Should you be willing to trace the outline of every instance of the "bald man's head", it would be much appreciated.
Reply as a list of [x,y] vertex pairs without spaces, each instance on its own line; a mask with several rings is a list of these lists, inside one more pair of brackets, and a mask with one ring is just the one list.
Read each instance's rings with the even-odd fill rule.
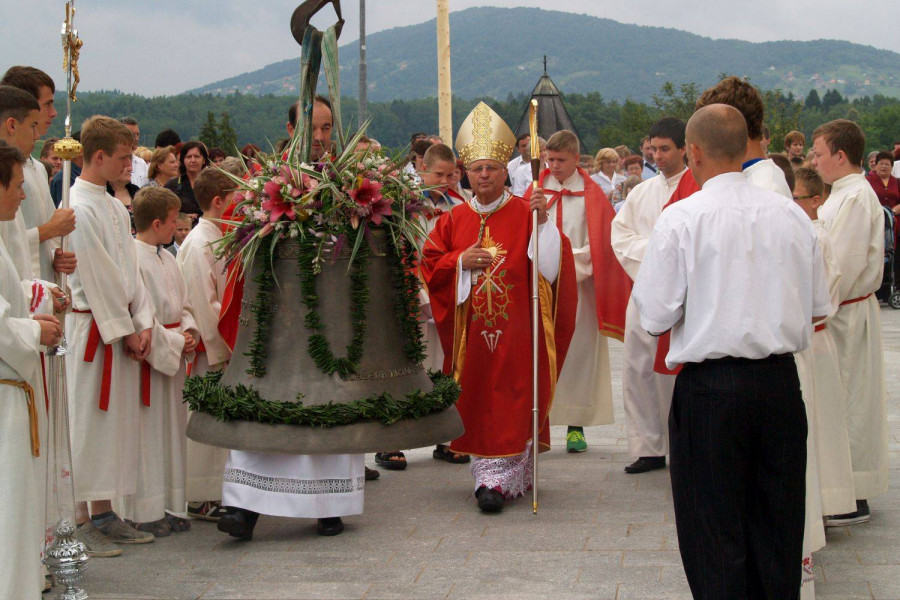
[[705,157],[711,161],[722,162],[742,161],[748,140],[748,133],[746,121],[740,112],[733,107],[725,104],[711,104],[698,109],[688,121],[686,132],[687,143],[696,145],[701,148]]

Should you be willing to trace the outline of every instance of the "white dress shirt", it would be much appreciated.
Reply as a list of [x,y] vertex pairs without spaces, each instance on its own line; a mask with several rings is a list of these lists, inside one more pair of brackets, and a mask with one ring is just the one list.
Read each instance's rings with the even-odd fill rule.
[[136,155],[132,154],[132,171],[131,182],[139,188],[140,188],[147,184],[149,180],[148,174],[149,170],[149,167],[148,163]]
[[531,167],[531,163],[520,160],[520,164],[514,169],[509,169],[510,180],[511,184],[510,189],[513,195],[523,197],[528,187],[533,181]]
[[823,257],[810,219],[793,201],[748,183],[742,173],[725,173],[711,179],[687,202],[678,202],[662,212],[651,235],[646,254],[632,293],[641,314],[642,327],[655,335],[672,329],[671,345],[666,360],[667,366],[729,356],[758,359],[774,354],[799,352],[810,345],[813,316],[830,316],[833,312]]

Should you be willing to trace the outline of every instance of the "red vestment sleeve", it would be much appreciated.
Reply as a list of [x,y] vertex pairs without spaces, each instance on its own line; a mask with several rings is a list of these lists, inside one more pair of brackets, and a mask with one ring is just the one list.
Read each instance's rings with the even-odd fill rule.
[[[233,352],[239,327],[239,320],[242,303],[244,281],[239,257],[229,263],[227,282],[222,298],[218,329],[229,349]],[[223,233],[227,233],[230,228],[238,225],[241,220],[234,218],[235,203],[231,202],[222,216],[222,221],[234,222],[236,224],[219,223]]]
[[[681,369],[681,364],[670,370],[666,365],[665,359],[669,351],[670,345],[671,332],[669,330],[657,338],[657,349],[654,362],[654,372],[667,375],[677,375]],[[678,185],[669,200],[663,208],[664,210],[676,202],[688,197],[701,189],[695,180],[689,169],[682,177]]]
[[432,315],[435,320],[445,358],[443,370],[445,374],[452,374],[457,290],[457,269],[459,257],[463,249],[452,250],[452,211],[443,214],[439,217],[431,233],[423,246],[420,263],[421,277],[428,292]]

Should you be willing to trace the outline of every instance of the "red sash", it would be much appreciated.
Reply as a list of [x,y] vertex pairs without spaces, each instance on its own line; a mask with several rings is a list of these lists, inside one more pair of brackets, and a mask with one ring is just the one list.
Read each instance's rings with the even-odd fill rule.
[[[601,334],[622,341],[624,337],[625,323],[625,313],[632,286],[632,282],[616,258],[611,246],[611,222],[616,215],[604,192],[583,169],[579,168],[578,172],[584,180],[585,218],[587,222],[592,266],[598,324]],[[561,228],[561,202],[557,203],[551,195],[552,203],[557,204],[557,225]],[[544,179],[551,172],[546,168],[540,175],[538,185],[542,188]],[[530,200],[533,187],[529,186],[524,194],[525,200]]]
[[824,323],[816,324],[814,327],[814,333],[822,331],[826,329],[827,327],[827,323],[822,322]]
[[[681,365],[677,365],[674,369],[670,369],[666,366],[665,359],[669,351],[670,345],[671,332],[667,331],[657,338],[657,349],[654,362],[654,372],[667,375],[677,375],[681,369]],[[684,174],[675,190],[669,200],[663,208],[664,210],[676,202],[688,197],[701,189],[689,169]]]
[[[151,375],[152,367],[145,359],[141,364],[141,378],[142,404],[147,407],[151,407]],[[173,329],[181,326],[181,321],[175,323],[162,325],[166,329]]]
[[[99,400],[99,408],[103,411],[108,411],[110,395],[111,381],[111,375],[113,360],[113,353],[109,344],[103,344],[103,361],[101,385]],[[95,321],[91,315],[92,321],[83,359],[86,362],[93,363],[98,348],[102,340],[96,320]],[[93,315],[90,310],[83,310],[73,309],[74,313]]]
[[840,306],[843,306],[863,301],[869,298],[872,294],[872,292],[861,297],[846,300],[840,303]]

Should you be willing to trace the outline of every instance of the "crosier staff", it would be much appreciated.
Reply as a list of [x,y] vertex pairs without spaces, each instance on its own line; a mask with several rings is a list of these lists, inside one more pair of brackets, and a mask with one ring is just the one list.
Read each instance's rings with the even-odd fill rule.
[[[538,210],[533,210],[532,215],[532,225],[531,246],[533,250],[533,258],[531,267],[532,317],[533,401],[532,420],[533,436],[532,440],[533,480],[532,488],[533,496],[533,514],[537,514],[538,508],[538,465],[539,443],[539,326],[540,319],[539,290]],[[529,125],[531,156],[531,166],[533,179],[532,192],[538,188],[541,167],[540,160],[540,148],[538,135],[537,118],[538,103],[536,99],[531,99],[529,106]]]
[[[65,587],[59,596],[60,600],[85,600],[89,596],[77,586],[82,580],[88,557],[85,546],[76,538],[74,484],[72,472],[71,445],[69,423],[65,361],[68,351],[64,335],[59,344],[49,350],[51,387],[54,400],[50,414],[50,437],[52,441],[47,470],[48,503],[53,511],[47,520],[53,519],[52,540],[48,530],[44,561],[57,583]],[[75,91],[80,80],[77,64],[82,43],[72,25],[75,12],[75,0],[68,0],[66,4],[66,16],[61,33],[64,56],[62,69],[66,72],[67,100],[65,123],[65,137],[54,145],[54,152],[63,159],[61,208],[69,208],[71,170],[71,161],[82,154],[82,145],[71,137],[71,104],[76,100]],[[61,291],[67,290],[67,275],[60,272],[58,282]],[[60,246],[63,252],[68,252],[68,236],[62,236]]]

